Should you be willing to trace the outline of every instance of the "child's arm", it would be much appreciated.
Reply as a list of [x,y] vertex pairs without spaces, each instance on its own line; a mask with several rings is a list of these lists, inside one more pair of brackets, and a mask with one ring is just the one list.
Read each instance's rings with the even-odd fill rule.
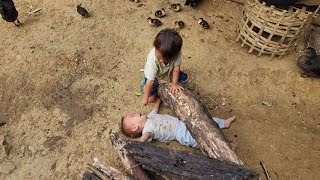
[[147,79],[144,89],[144,95],[141,102],[142,107],[140,108],[144,109],[142,108],[148,104],[148,99],[150,91],[151,92],[154,82],[154,80],[151,80]]
[[144,133],[141,137],[140,137],[138,141],[141,142],[145,142],[150,138],[152,134],[149,132]]
[[183,87],[179,85],[178,81],[179,81],[180,65],[176,66],[174,66],[173,70],[172,83],[170,89],[170,91],[175,93],[176,92],[181,91],[179,90],[184,90],[184,88]]
[[155,105],[153,109],[153,112],[154,110],[157,114],[158,113],[161,102],[160,98],[159,97],[156,101]]

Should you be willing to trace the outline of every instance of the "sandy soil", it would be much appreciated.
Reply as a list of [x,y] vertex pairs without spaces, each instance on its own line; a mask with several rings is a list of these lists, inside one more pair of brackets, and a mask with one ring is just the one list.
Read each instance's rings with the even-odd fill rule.
[[[238,143],[237,153],[247,166],[259,172],[264,177],[259,161],[264,160],[273,179],[318,179],[320,175],[319,151],[320,119],[319,106],[320,102],[319,79],[308,78],[304,79],[300,77],[300,71],[296,65],[296,61],[300,54],[295,51],[283,58],[270,61],[268,56],[258,57],[246,53],[248,49],[241,47],[235,40],[237,36],[236,30],[242,5],[221,0],[206,1],[196,9],[185,7],[182,12],[176,13],[168,11],[162,27],[154,28],[147,25],[146,18],[153,15],[154,11],[175,1],[150,1],[142,0],[138,5],[127,0],[85,1],[81,2],[93,16],[85,20],[76,12],[75,7],[81,1],[53,1],[31,0],[15,2],[20,14],[19,18],[24,24],[18,28],[1,20],[0,69],[0,122],[6,123],[0,130],[0,179],[80,179],[86,163],[91,163],[95,156],[117,168],[122,168],[118,158],[112,150],[108,135],[109,130],[118,130],[118,122],[121,116],[139,109],[140,98],[133,94],[138,88],[142,74],[140,70],[144,65],[148,53],[152,46],[152,41],[159,30],[166,27],[173,27],[174,21],[183,20],[187,26],[179,32],[184,39],[182,68],[192,77],[187,86],[202,97],[213,115],[225,118],[236,114],[237,119],[228,130],[223,131],[228,139],[235,139]],[[199,17],[206,19],[213,28],[204,32],[196,22]],[[40,13],[28,16],[28,11],[37,8],[44,8]],[[187,149],[175,143],[171,143],[172,148]],[[169,109],[162,108],[162,112],[173,113]],[[319,30],[315,32],[319,38]]]

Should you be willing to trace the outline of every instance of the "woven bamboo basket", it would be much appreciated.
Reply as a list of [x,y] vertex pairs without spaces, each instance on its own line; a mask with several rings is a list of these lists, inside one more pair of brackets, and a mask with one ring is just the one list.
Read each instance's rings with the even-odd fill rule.
[[258,56],[264,54],[271,55],[271,59],[278,57],[280,58],[285,55],[290,51],[295,48],[298,42],[306,33],[310,29],[312,18],[316,14],[320,7],[320,5],[316,12],[308,12],[306,7],[299,8],[291,7],[287,10],[280,9],[273,6],[267,6],[264,1],[254,0],[247,0],[242,12],[239,27],[239,34],[237,41],[241,40],[242,44],[242,48],[245,45],[249,46],[248,54],[254,51],[254,50],[258,52]]

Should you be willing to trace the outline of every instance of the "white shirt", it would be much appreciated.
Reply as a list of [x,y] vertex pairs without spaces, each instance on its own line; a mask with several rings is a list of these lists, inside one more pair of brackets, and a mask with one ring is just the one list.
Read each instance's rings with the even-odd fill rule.
[[151,133],[151,137],[147,140],[150,141],[153,139],[160,140],[158,141],[165,142],[169,142],[175,139],[178,128],[179,122],[180,120],[177,118],[169,115],[163,114],[158,114],[154,111],[152,111],[148,114],[147,119],[142,134],[149,132]]
[[155,48],[152,48],[147,57],[147,61],[144,68],[144,75],[147,79],[152,80],[158,79],[159,83],[166,83],[171,82],[171,77],[172,71],[174,66],[178,66],[180,65],[182,60],[181,55],[181,50],[179,53],[176,59],[175,60],[170,62],[166,65],[164,63],[160,63],[157,59],[155,55]]

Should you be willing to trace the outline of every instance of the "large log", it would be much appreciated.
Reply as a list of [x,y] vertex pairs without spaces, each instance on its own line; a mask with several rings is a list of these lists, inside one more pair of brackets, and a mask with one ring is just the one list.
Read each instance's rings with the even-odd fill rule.
[[179,151],[171,149],[153,146],[146,143],[136,142],[130,142],[124,147],[133,157],[136,161],[142,163],[142,167],[147,170],[151,171],[170,179],[193,179],[191,180],[200,179],[225,179],[242,180],[259,179],[259,173],[249,170],[244,166],[229,162],[210,158],[204,155],[183,151]]
[[142,166],[138,164],[127,151],[123,148],[129,141],[124,135],[118,133],[114,133],[110,132],[109,135],[109,137],[112,143],[113,148],[116,152],[121,160],[128,173],[130,174],[135,178],[139,180],[148,180],[149,178],[145,171],[140,167]]
[[185,124],[193,137],[197,142],[199,147],[203,153],[210,157],[222,160],[226,160],[238,164],[243,165],[242,161],[237,157],[236,153],[232,150],[228,140],[227,140],[217,124],[213,121],[211,116],[205,106],[201,102],[193,93],[188,90],[181,91],[177,93],[171,93],[169,84],[161,84],[158,89],[158,93],[161,100],[170,107]]

